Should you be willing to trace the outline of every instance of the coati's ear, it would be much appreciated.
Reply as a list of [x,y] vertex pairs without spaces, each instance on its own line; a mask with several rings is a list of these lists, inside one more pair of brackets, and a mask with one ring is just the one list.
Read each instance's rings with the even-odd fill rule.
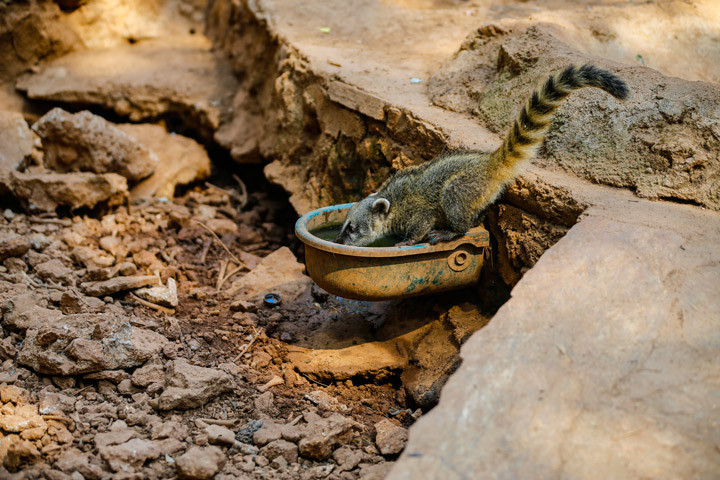
[[380,214],[385,215],[389,212],[390,204],[389,200],[382,198],[377,198],[372,205],[371,210],[373,214]]
[[374,192],[370,194],[369,193],[368,197],[372,197],[376,196],[378,192]]

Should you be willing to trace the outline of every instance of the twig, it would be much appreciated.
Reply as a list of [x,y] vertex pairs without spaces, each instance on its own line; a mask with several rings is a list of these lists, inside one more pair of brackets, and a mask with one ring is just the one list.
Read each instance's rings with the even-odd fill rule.
[[165,313],[169,315],[173,315],[175,313],[175,309],[168,308],[166,307],[149,302],[139,297],[135,293],[130,292],[131,297],[140,304],[152,309]]
[[209,251],[209,249],[212,244],[212,239],[208,238],[206,238],[203,245],[203,250],[202,250],[199,262],[202,264],[204,264],[206,260],[207,255]]
[[39,284],[28,276],[26,272],[21,271],[22,275],[28,285],[29,285],[36,288],[41,288],[44,286],[40,284]]
[[305,378],[311,382],[312,382],[325,387],[329,387],[329,385],[327,384],[322,383],[307,376],[302,376]]
[[241,209],[245,207],[247,203],[248,199],[248,196],[247,189],[244,183],[240,178],[240,177],[233,173],[233,177],[240,187],[241,189],[241,199],[239,208]]
[[227,247],[221,240],[214,231],[201,222],[194,220],[195,222],[209,232],[217,241],[220,245],[230,256],[238,265],[244,265],[244,262],[240,261]]
[[236,268],[232,270],[223,277],[217,286],[217,290],[220,291],[221,288],[224,283],[234,275],[243,269],[244,269],[248,268],[244,266],[237,266]]
[[228,265],[228,261],[226,260],[221,260],[216,284],[216,288],[219,292],[219,290],[224,280],[225,273]]
[[232,364],[236,362],[246,353],[256,340],[258,336],[257,331],[253,326],[254,333],[253,337],[249,343],[244,347],[232,361]]
[[291,426],[296,424],[302,419],[302,415],[299,415],[293,419],[289,424]]

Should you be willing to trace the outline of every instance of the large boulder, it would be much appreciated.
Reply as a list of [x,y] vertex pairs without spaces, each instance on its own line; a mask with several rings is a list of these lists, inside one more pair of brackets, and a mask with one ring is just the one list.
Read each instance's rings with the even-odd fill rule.
[[135,139],[151,151],[156,154],[159,160],[156,166],[153,175],[134,186],[130,193],[132,199],[153,197],[160,197],[173,198],[176,185],[182,185],[207,178],[210,174],[210,159],[205,149],[193,139],[173,133],[167,132],[165,128],[159,125],[147,124],[121,124],[116,126]]
[[231,103],[236,81],[227,65],[212,54],[209,43],[203,36],[192,36],[148,39],[134,44],[74,52],[49,63],[38,72],[25,75],[18,80],[17,87],[31,98],[101,106],[133,121],[138,121],[166,116],[182,117],[187,127],[194,128],[207,138],[211,137]]
[[51,173],[47,172],[25,173],[12,171],[8,172],[0,172],[0,194],[10,193],[28,210],[32,212],[52,212],[62,205],[73,209],[84,208],[92,208],[100,204],[108,206],[116,206],[123,203],[128,198],[127,179],[114,173],[98,174],[88,172],[66,173]]
[[44,163],[47,168],[59,172],[87,171],[97,173],[116,173],[135,183],[149,176],[153,173],[158,161],[158,156],[134,138],[103,118],[86,111],[73,114],[58,108],[54,108],[35,123],[32,128],[41,137],[44,151]]
[[716,210],[720,209],[720,158],[717,153],[720,146],[720,87],[711,83],[695,82],[667,76],[655,70],[638,66],[620,64],[583,53],[561,39],[553,27],[543,24],[524,28],[480,29],[468,36],[447,66],[435,73],[430,85],[430,93],[437,104],[456,111],[471,113],[497,134],[504,135],[517,115],[521,99],[527,98],[544,78],[570,64],[592,63],[615,72],[629,84],[630,94],[626,102],[619,102],[598,89],[588,89],[571,94],[560,108],[551,125],[543,154],[548,163],[559,165],[567,171],[597,183],[633,189],[639,197],[677,199],[701,205]]
[[410,441],[388,479],[489,477],[498,478],[711,478],[720,468],[720,457],[714,447],[720,440],[718,429],[708,428],[720,414],[720,408],[714,398],[720,386],[717,353],[720,348],[720,296],[716,295],[720,279],[717,243],[720,221],[716,214],[682,206],[613,201],[605,197],[611,207],[604,211],[596,207],[528,271],[489,325],[474,335],[462,348],[463,364],[444,387],[439,405],[410,428]]

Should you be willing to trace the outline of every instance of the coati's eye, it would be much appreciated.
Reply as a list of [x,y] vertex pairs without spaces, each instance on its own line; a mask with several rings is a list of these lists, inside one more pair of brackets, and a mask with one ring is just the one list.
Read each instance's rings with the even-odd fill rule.
[[350,233],[352,234],[356,232],[356,227],[354,225],[350,224],[348,224],[347,229],[348,233]]

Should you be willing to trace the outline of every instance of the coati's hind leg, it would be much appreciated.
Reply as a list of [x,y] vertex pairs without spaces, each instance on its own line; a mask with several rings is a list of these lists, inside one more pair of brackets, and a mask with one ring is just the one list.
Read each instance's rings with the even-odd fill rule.
[[431,230],[427,235],[427,239],[430,244],[434,245],[440,242],[449,241],[462,235],[456,232],[449,230]]
[[478,212],[473,204],[473,200],[481,197],[485,186],[477,179],[468,174],[461,174],[449,181],[443,190],[441,196],[441,203],[446,216],[448,229],[443,231],[439,231],[437,237],[439,241],[443,241],[450,240],[464,234],[477,224],[478,216]]

